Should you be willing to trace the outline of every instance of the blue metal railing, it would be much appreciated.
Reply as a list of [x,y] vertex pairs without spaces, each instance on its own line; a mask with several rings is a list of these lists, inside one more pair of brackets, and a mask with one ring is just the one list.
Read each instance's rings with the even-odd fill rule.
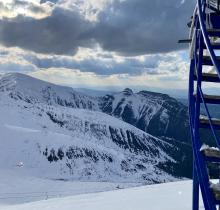
[[[206,45],[206,49],[207,49],[210,55],[211,60],[214,66],[219,77],[220,79],[220,64],[214,51],[210,41],[206,27],[205,21],[206,13],[205,15],[206,2],[203,0],[198,0],[198,11],[199,25],[201,32],[203,36],[204,44]],[[205,102],[204,96],[201,87],[201,85],[199,85],[197,91],[199,92],[198,96],[202,99],[202,103],[204,104],[205,110],[206,111],[210,126],[210,127],[216,143],[219,149],[220,149],[220,141],[217,136],[216,132],[213,125],[211,116],[206,103]],[[199,63],[202,61],[198,62]]]
[[210,126],[212,133],[214,137],[214,139],[216,143],[218,148],[220,148],[220,141],[217,136],[217,134],[212,122],[212,118],[207,105],[205,101],[203,92],[202,91],[201,87],[198,88],[201,99],[203,104],[204,104],[205,110],[206,111]]
[[[204,49],[207,49],[212,63],[215,68],[217,73],[220,79],[220,64],[217,59],[216,55],[210,40],[209,37],[206,26],[207,26],[206,13],[207,4],[205,0],[197,0],[197,4],[194,17],[190,34],[190,38],[195,37],[195,42],[192,43],[193,50],[190,67],[189,84],[189,105],[190,127],[193,149],[194,162],[193,175],[193,210],[198,210],[199,206],[199,187],[200,187],[204,203],[205,209],[210,210],[216,210],[216,201],[213,195],[210,187],[209,180],[206,163],[203,156],[200,151],[201,146],[202,144],[199,131],[200,125],[200,108],[201,104],[205,104],[204,105],[211,131],[217,146],[220,150],[220,143],[212,121],[212,118],[207,105],[205,99],[201,86],[202,86],[203,55]],[[195,84],[194,83],[194,75],[195,73],[197,78],[196,91],[196,98],[194,95]],[[194,31],[194,34],[191,32]]]
[[209,0],[210,8],[211,8],[218,11],[220,10],[220,0]]
[[208,35],[205,23],[205,15],[206,2],[203,0],[197,0],[198,6],[198,14],[200,26],[200,29],[203,35],[205,46],[206,44],[206,49],[207,49],[210,55],[211,60],[214,66],[215,67],[219,77],[220,77],[220,65],[218,61],[212,46]]

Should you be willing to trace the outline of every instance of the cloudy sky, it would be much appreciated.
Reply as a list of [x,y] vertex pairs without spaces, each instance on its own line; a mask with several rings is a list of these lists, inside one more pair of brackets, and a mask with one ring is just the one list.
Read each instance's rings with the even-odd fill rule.
[[187,37],[188,30],[186,24],[190,18],[194,5],[192,0],[109,0],[0,0],[0,73],[11,72],[25,73],[39,78],[60,84],[69,85],[75,87],[82,87],[98,89],[131,87],[137,89],[150,88],[155,89],[187,89],[188,64],[188,55],[186,46],[176,44],[178,40]]

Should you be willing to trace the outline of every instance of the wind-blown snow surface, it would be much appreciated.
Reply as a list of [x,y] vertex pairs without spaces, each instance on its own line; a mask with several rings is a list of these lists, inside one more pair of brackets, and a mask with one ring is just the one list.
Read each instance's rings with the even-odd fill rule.
[[[120,100],[118,96],[113,99],[119,101],[114,104],[116,112],[109,112],[109,100],[87,96],[76,92],[70,88],[55,85],[18,74],[9,74],[0,78],[0,131],[1,135],[0,142],[0,209],[4,210],[13,209],[66,209],[93,209],[97,210],[102,209],[160,209],[165,207],[163,202],[170,198],[167,209],[171,209],[171,202],[176,198],[172,194],[177,191],[173,184],[165,186],[173,186],[171,190],[164,191],[160,201],[154,204],[157,194],[161,189],[152,186],[125,190],[120,190],[98,194],[78,195],[87,193],[104,191],[131,186],[136,186],[140,183],[150,184],[177,180],[175,168],[180,166],[180,162],[173,158],[176,154],[185,159],[179,147],[143,131],[134,126],[123,121],[124,111],[117,115],[120,110],[128,110]],[[154,110],[161,122],[168,122],[169,117],[162,104],[158,104],[159,114]],[[70,196],[77,195],[72,197],[45,201],[39,200],[54,197]],[[144,106],[143,119],[147,118],[147,113],[153,105],[149,103],[150,107]],[[124,102],[130,104],[130,100],[124,100],[124,93],[120,93]],[[19,205],[17,203],[37,201],[39,202]],[[143,99],[141,107],[147,100],[152,101],[151,99]],[[182,191],[178,189],[177,197]],[[103,107],[107,108],[105,115]],[[44,193],[43,197],[37,193]],[[12,206],[8,204],[17,204]]]
[[[138,181],[145,180],[150,183],[173,180],[171,176],[156,167],[158,163],[164,163],[174,161],[160,148],[169,146],[170,145],[141,131],[130,125],[102,113],[63,108],[63,110],[48,106],[39,105],[36,107],[32,105],[19,103],[8,98],[8,102],[0,100],[0,123],[1,141],[0,166],[2,168],[14,167],[18,162],[23,162],[25,168],[31,170],[34,174],[46,176],[53,178],[61,178],[84,179],[104,181],[109,180],[113,181],[117,180]],[[134,136],[140,149],[132,144],[126,136],[126,132]],[[125,135],[123,141],[118,143],[119,139],[110,136],[121,134]],[[142,146],[146,151],[141,150]],[[60,124],[64,125],[61,128]]]
[[155,183],[175,180],[174,176],[164,171],[160,166],[163,165],[170,165],[171,169],[175,161],[164,151],[169,150],[176,151],[175,147],[138,129],[131,125],[105,114],[100,112],[48,105],[42,102],[36,103],[29,103],[25,101],[9,97],[8,92],[3,90],[0,95],[0,130],[1,136],[0,169],[10,169],[16,166],[19,167],[21,161],[25,172],[33,176],[57,179],[87,180],[96,181],[127,182],[136,182]]
[[50,179],[36,177],[26,173],[25,169],[16,167],[8,170],[0,170],[0,210],[2,205],[11,205],[20,204],[54,198],[71,196],[75,195],[107,191],[114,190],[119,188],[123,188],[139,186],[142,184],[134,183],[128,183],[90,182],[74,181]]
[[104,112],[133,125],[142,130],[157,136],[165,136],[186,142],[190,141],[187,128],[188,124],[187,107],[165,94],[142,91],[135,93],[130,89],[128,88],[121,92],[107,95],[103,97],[92,97],[75,91],[69,87],[59,86],[30,77],[22,74],[15,73],[13,74],[5,74],[0,80],[0,91],[7,91],[11,97],[31,103],[44,103],[50,105],[56,105],[74,108],[80,108]]
[[[0,206],[0,210],[38,210],[42,209],[53,210],[61,210],[59,209],[68,210],[132,210],[187,210],[191,210],[191,191],[192,181],[183,181],[181,182],[176,182],[164,184],[146,186],[127,189],[118,190],[106,192],[78,195],[69,197],[61,198],[57,198],[35,202],[19,205],[9,205],[11,206],[4,205]],[[201,201],[200,206],[200,210],[204,209]]]
[[[187,107],[182,104],[175,99],[165,94],[157,93],[146,91],[141,91],[135,94],[131,89],[127,88],[124,91],[117,93],[108,94],[102,97],[94,97],[88,96],[82,93],[79,93],[69,87],[60,86],[46,82],[18,73],[7,74],[0,78],[0,92],[7,92],[10,97],[19,100],[34,104],[39,103],[43,103],[48,105],[59,106],[74,108],[78,108],[103,112],[120,119],[150,134],[174,143],[174,141],[178,141],[180,144],[189,143],[190,139],[188,126],[189,126],[188,120]],[[189,151],[184,151],[184,146],[176,144],[174,145],[180,147],[186,154]]]

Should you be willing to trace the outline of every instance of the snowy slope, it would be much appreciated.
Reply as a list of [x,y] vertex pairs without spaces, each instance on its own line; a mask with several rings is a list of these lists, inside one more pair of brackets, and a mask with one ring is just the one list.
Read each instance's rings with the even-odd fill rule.
[[187,107],[182,104],[175,99],[165,94],[157,93],[146,91],[141,91],[135,94],[131,89],[127,88],[125,90],[116,94],[110,95],[106,95],[102,100],[101,108],[104,112],[121,119],[126,122],[130,123],[138,128],[151,134],[159,137],[164,136],[175,139],[180,141],[189,143],[190,141],[188,130],[188,122]]
[[48,179],[36,177],[26,173],[25,168],[17,167],[12,169],[6,170],[0,170],[0,210],[2,205],[20,204],[30,202],[60,197],[64,197],[82,194],[115,190],[119,188],[123,188],[139,186],[141,185],[137,183],[131,183],[97,182],[92,182],[65,180]]
[[[191,142],[189,133],[188,110],[186,106],[179,102],[175,99],[165,94],[157,93],[146,91],[141,91],[135,94],[131,89],[127,88],[125,90],[116,94],[111,95],[107,95],[102,98],[100,106],[103,112],[107,113],[135,126],[136,127],[171,144],[175,147],[178,148],[178,152],[166,151],[171,157],[177,161],[177,165],[173,170],[177,175],[186,177],[190,178],[192,174],[192,153]],[[203,135],[205,139],[209,139],[206,131]],[[168,172],[172,171],[169,166],[165,168]]]
[[[7,92],[12,97],[18,100],[23,100],[29,103],[45,103],[49,105],[64,106],[74,108],[80,108],[98,111],[101,111],[121,119],[126,122],[131,124],[144,131],[156,136],[164,136],[185,142],[189,142],[189,137],[187,131],[188,122],[187,111],[187,107],[167,95],[145,91],[141,91],[137,93],[133,93],[131,89],[127,88],[121,92],[108,95],[101,97],[92,97],[75,91],[71,88],[56,85],[46,82],[18,73],[11,74],[7,74],[0,78],[0,92]],[[181,135],[177,131],[181,130]]]
[[[179,174],[183,175],[184,164],[189,164],[187,154],[188,150],[182,150],[182,144],[169,136],[158,138],[138,128],[136,121],[129,121],[127,117],[133,115],[135,120],[142,119],[148,123],[148,128],[152,127],[152,120],[159,123],[164,122],[168,128],[172,118],[170,111],[179,110],[178,118],[183,119],[181,112],[184,110],[180,103],[177,107],[175,101],[163,95],[144,92],[135,94],[128,89],[113,96],[99,97],[92,97],[76,92],[71,88],[59,86],[45,82],[20,74],[8,74],[0,78],[0,178],[0,210],[39,209],[83,209],[106,209],[136,209],[178,209],[179,205],[185,209],[189,209],[191,204],[189,191],[191,182],[187,182],[153,186],[99,193],[98,192],[133,186],[140,184],[151,184],[177,180]],[[154,202],[158,195],[160,202]],[[109,107],[114,108],[110,113]],[[131,109],[126,108],[129,103]],[[173,101],[170,106],[169,100]],[[25,204],[18,203],[33,202]],[[46,201],[49,198],[54,198]]]
[[171,168],[175,162],[165,151],[178,151],[175,147],[138,129],[133,126],[103,113],[99,112],[61,107],[56,107],[40,103],[34,104],[8,97],[7,93],[3,92],[0,96],[0,128],[1,138],[0,169],[12,169],[21,162],[24,164],[23,169],[28,174],[39,177],[58,179],[87,180],[96,181],[129,182],[139,182],[154,183],[175,180],[173,174],[168,174],[161,166],[167,165]]
[[0,79],[0,92],[5,92],[13,98],[17,100],[22,100],[32,104],[39,103],[45,103],[49,105],[57,105],[75,108],[82,108],[92,110],[99,110],[96,97],[91,97],[78,93],[69,87],[60,86],[40,80],[23,74],[17,73],[13,73],[11,74],[7,74],[3,75]]
[[[64,198],[58,198],[46,200],[19,205],[9,205],[11,206],[4,205],[0,206],[0,210],[38,210],[42,209],[53,210],[58,210],[62,209],[67,210],[109,210],[159,210],[191,210],[191,181],[184,181],[182,182],[178,182],[163,184],[147,186],[140,187],[106,192],[89,194],[73,196]],[[200,210],[204,209],[202,203],[200,203]]]
[[[163,130],[165,125],[166,130],[180,131],[180,125],[177,129],[172,127],[177,121],[182,123],[184,108],[175,100],[165,95],[147,92],[142,92],[135,94],[129,89],[113,96],[99,97],[92,97],[76,92],[72,88],[55,85],[22,74],[14,73],[5,75],[0,78],[0,113],[2,117],[0,121],[0,126],[3,136],[5,151],[9,148],[14,152],[13,158],[9,162],[10,167],[17,161],[27,161],[26,165],[38,174],[39,166],[43,170],[43,174],[52,177],[92,180],[115,180],[138,181],[152,183],[173,180],[173,177],[190,177],[191,173],[191,148],[177,139],[173,139],[171,135],[166,136]],[[152,136],[140,130],[145,130],[145,124],[156,135]],[[3,165],[9,156],[2,156]],[[177,118],[173,119],[171,113],[175,113]],[[127,109],[129,104],[132,109]],[[110,111],[110,106],[115,111]],[[17,146],[14,142],[20,142]],[[15,147],[21,148],[16,151]],[[155,131],[159,129],[162,133]],[[25,151],[20,153],[21,149]],[[134,121],[128,119],[135,119]]]
[[29,76],[17,73],[7,74],[0,78],[0,92],[6,92],[11,97],[17,100],[22,100],[33,104],[40,103],[44,103],[49,105],[60,106],[75,108],[81,108],[91,110],[100,111],[118,118],[142,130],[159,137],[163,136],[184,142],[190,142],[188,130],[188,124],[187,107],[176,100],[164,94],[156,93],[145,91],[141,91],[137,93],[133,93],[131,89],[127,88],[121,92],[108,95],[101,97],[94,97],[88,96],[82,93],[79,93],[69,87],[59,86],[30,77]]

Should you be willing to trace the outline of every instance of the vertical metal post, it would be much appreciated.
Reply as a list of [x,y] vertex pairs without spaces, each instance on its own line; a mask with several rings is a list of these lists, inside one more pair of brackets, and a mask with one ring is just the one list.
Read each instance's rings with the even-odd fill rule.
[[[218,166],[219,174],[219,185],[220,183],[220,166]],[[218,210],[220,210],[220,204],[218,207]]]
[[194,159],[193,164],[193,204],[192,209],[195,210],[199,210],[199,184],[196,168],[196,164]]

